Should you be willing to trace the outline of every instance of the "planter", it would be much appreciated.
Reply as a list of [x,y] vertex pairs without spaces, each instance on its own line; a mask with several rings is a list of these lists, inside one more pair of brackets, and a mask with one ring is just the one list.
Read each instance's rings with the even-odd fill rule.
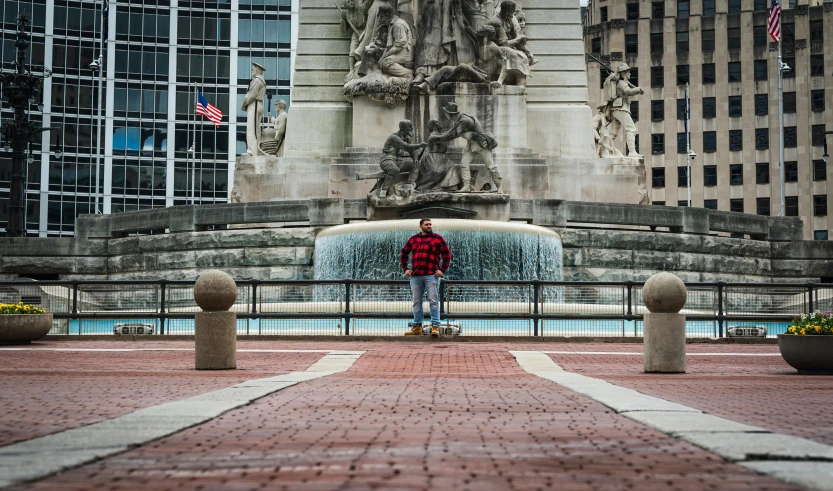
[[817,374],[825,373],[833,375],[833,336],[825,335],[804,335],[778,334],[778,341],[779,348],[783,359],[800,373]]
[[0,316],[0,343],[28,343],[43,337],[52,329],[53,318],[53,314],[5,314]]

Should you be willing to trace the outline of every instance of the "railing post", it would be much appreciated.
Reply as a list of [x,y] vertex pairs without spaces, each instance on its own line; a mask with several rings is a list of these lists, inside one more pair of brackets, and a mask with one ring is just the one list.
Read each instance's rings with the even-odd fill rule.
[[350,332],[350,307],[351,285],[351,281],[348,279],[344,280],[345,294],[345,311],[344,324],[345,328],[344,330],[345,336],[349,336]]
[[[257,319],[257,310],[258,280],[254,279],[251,280],[252,290],[251,311],[252,317],[249,319]],[[258,318],[258,335],[261,335],[262,331],[261,325]],[[248,327],[248,320],[247,323],[247,335],[249,334]]]
[[439,300],[440,318],[446,318],[446,322],[448,323],[448,319],[445,310],[445,289],[446,287],[445,282],[440,279],[438,283],[439,283]]
[[533,336],[537,337],[539,334],[539,320],[538,316],[539,312],[539,300],[541,291],[541,287],[540,280],[533,280],[533,294],[534,298],[533,305]]
[[814,311],[814,301],[813,297],[814,293],[813,283],[811,282],[807,282],[808,294],[808,302],[809,310],[808,315],[812,315]]
[[724,300],[723,296],[724,292],[724,287],[725,283],[721,281],[717,281],[718,301],[718,312],[717,316],[718,324],[718,337],[722,338],[723,336],[724,305]]
[[[632,321],[634,320],[633,313],[633,300],[632,296],[633,292],[633,281],[629,280],[625,282],[626,290],[627,294],[626,295],[627,299],[625,321]],[[634,321],[634,337],[636,337],[636,325]],[[624,336],[624,323],[623,325],[623,338]]]
[[76,279],[72,283],[72,310],[73,318],[78,322],[78,326],[79,330],[78,334],[81,335],[81,323],[77,316],[78,312],[78,297],[79,283]]
[[159,310],[160,330],[160,335],[165,335],[165,326],[166,318],[165,314],[166,310],[166,280],[162,279],[160,282],[160,306]]

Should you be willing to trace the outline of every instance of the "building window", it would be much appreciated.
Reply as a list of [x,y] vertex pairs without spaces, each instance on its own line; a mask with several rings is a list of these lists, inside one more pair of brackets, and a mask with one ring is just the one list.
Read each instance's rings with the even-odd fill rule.
[[784,127],[784,148],[797,148],[797,127],[793,126],[788,127]]
[[677,65],[677,85],[684,85],[689,83],[689,65]]
[[755,94],[755,116],[766,116],[768,113],[768,94]]
[[686,133],[677,133],[677,150],[678,154],[687,154],[687,140]]
[[650,48],[652,54],[657,53],[663,53],[663,33],[662,32],[658,33],[650,33]]
[[703,165],[704,179],[704,186],[710,187],[717,185],[717,169],[716,165]]
[[811,90],[811,112],[824,112],[825,108],[825,93],[823,88],[818,90]]
[[684,52],[689,50],[689,33],[686,29],[686,31],[678,31],[676,34],[676,48],[677,52]]
[[630,71],[631,71],[631,75],[629,81],[635,86],[639,86],[638,79],[639,72],[638,68],[633,67]]
[[703,64],[702,67],[703,72],[702,83],[705,84],[715,84],[716,76],[715,66],[714,62],[709,64]]
[[639,102],[637,101],[632,101],[630,104],[630,109],[631,117],[634,122],[637,122],[639,119]]
[[810,55],[810,77],[824,77],[824,55],[818,54],[820,55]]
[[728,62],[728,80],[731,84],[731,82],[741,82],[741,62]]
[[664,134],[652,134],[652,154],[657,155],[664,154],[665,152],[664,138]]
[[701,30],[701,49],[704,51],[713,51],[715,48],[715,33],[713,29],[707,30]]
[[689,0],[677,0],[677,18],[688,18],[690,14],[690,4]]
[[754,80],[759,81],[764,81],[768,79],[768,73],[767,60],[754,60]]
[[703,118],[707,119],[716,118],[716,98],[712,97],[704,97],[703,100]]
[[810,21],[810,29],[809,27],[810,35],[810,42],[821,42],[824,40],[823,31],[823,20],[816,20],[814,21]]
[[753,45],[756,47],[762,47],[767,46],[768,41],[767,39],[768,35],[766,26],[753,26]]
[[783,92],[783,112],[786,114],[791,114],[796,112],[796,92]]
[[766,197],[756,198],[756,211],[757,215],[768,216],[770,215],[770,198]]
[[652,188],[665,188],[665,168],[652,168]]
[[717,200],[715,199],[706,199],[708,200],[704,200],[704,208],[707,209],[713,210],[717,210]]
[[784,170],[785,182],[798,182],[798,167],[796,161],[788,161],[784,163]]
[[814,216],[827,216],[827,195],[814,195],[813,199],[814,209]]
[[742,47],[741,38],[741,32],[740,28],[727,28],[727,47],[730,49],[739,49]]
[[767,150],[769,147],[769,128],[759,128],[755,130],[756,150]]
[[741,0],[729,0],[728,5],[728,13],[731,14],[740,13],[741,11]]
[[729,117],[742,117],[742,100],[741,96],[729,96],[728,100],[729,104]]
[[712,153],[716,152],[716,146],[717,148],[716,139],[716,131],[703,131],[703,149],[704,153]]
[[782,22],[782,42],[787,43],[795,43],[795,24],[790,22]]
[[782,59],[784,63],[791,67],[791,70],[783,73],[783,78],[787,79],[788,78],[795,78],[795,75],[798,69],[795,57],[783,57]]
[[742,130],[729,130],[729,151],[742,151]]
[[734,186],[743,184],[743,164],[731,164],[730,167],[730,185]]
[[769,7],[767,0],[754,0],[753,9],[755,11],[767,11]]
[[651,68],[651,88],[662,88],[664,85],[664,68],[661,66],[655,66]]
[[686,200],[678,200],[678,206],[681,207],[687,207],[688,205],[688,201]]
[[664,101],[659,101],[651,101],[651,120],[654,122],[664,121]]
[[742,213],[744,210],[744,200],[742,199],[730,199],[730,211]]
[[829,240],[828,239],[828,231],[826,230],[816,230],[818,231],[814,231],[814,240],[823,241]]
[[608,8],[606,7],[601,7],[600,10],[600,21],[603,22],[607,22],[608,18]]
[[688,188],[688,166],[678,166],[678,187],[683,188]]
[[677,99],[677,120],[685,120],[686,118],[686,108],[685,99]]
[[756,184],[770,184],[770,167],[769,163],[756,163]]
[[639,3],[631,3],[626,5],[626,20],[639,20]]
[[703,4],[702,17],[713,17],[715,14],[715,0],[703,0]]
[[812,142],[812,146],[823,146],[825,143],[825,124],[819,125],[813,125],[811,131]]
[[652,2],[652,19],[663,19],[665,16],[665,1],[660,1],[658,2]]
[[652,205],[657,206],[665,206],[665,201],[654,201],[653,200]]
[[826,163],[822,160],[813,160],[813,181],[826,181]]
[[635,34],[626,34],[625,37],[625,54],[638,54],[638,36]]
[[787,196],[789,197],[785,197],[785,216],[799,216],[798,198],[794,196],[793,197]]
[[591,41],[591,52],[594,53],[601,53],[601,38],[597,37],[598,38],[593,38]]
[[[635,139],[634,143],[635,149],[632,149],[637,153],[639,153],[639,143],[640,141],[638,133],[635,137]],[[627,148],[627,144],[626,146],[626,150],[628,153],[631,149]]]

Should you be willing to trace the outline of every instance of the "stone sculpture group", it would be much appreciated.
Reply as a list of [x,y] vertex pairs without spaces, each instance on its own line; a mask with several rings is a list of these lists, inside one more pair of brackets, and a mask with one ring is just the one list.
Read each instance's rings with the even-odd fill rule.
[[598,157],[619,157],[623,155],[613,146],[613,142],[618,136],[620,131],[624,130],[628,157],[639,158],[643,157],[637,152],[635,144],[637,131],[630,112],[631,99],[645,92],[642,88],[634,86],[630,81],[630,67],[625,63],[621,63],[606,79],[603,87],[606,103],[598,107],[598,113],[592,118],[592,124]]
[[349,99],[358,94],[393,105],[402,103],[413,93],[431,93],[443,82],[463,82],[488,84],[494,89],[506,85],[525,86],[530,68],[537,61],[527,46],[527,38],[524,32],[525,14],[518,10],[514,0],[500,0],[496,3],[489,0],[420,0],[417,12],[413,12],[413,2],[401,0],[394,5],[391,0],[345,0],[344,6],[338,6],[342,17],[342,30],[352,33],[344,95]]
[[258,63],[252,63],[251,75],[252,77],[247,92],[241,105],[241,109],[247,113],[246,139],[247,147],[245,155],[254,156],[265,154],[279,157],[283,156],[284,142],[287,124],[286,101],[278,100],[276,104],[277,113],[274,118],[269,112],[268,121],[271,126],[263,130],[262,123],[264,108],[263,102],[266,94],[266,85],[263,75],[266,69]]

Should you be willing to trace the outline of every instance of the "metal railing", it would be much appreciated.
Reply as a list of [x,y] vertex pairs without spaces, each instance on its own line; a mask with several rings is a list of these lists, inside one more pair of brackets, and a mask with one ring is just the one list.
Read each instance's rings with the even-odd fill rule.
[[[440,306],[442,321],[461,324],[464,336],[642,336],[642,320],[646,310],[642,298],[643,282],[513,281],[441,281]],[[239,335],[306,335],[381,336],[403,334],[412,315],[412,297],[407,280],[333,280],[237,281],[238,297],[231,310],[237,313]],[[194,281],[28,281],[0,282],[0,303],[23,302],[40,306],[54,315],[55,324],[50,334],[112,334],[117,328],[126,334],[139,327],[156,335],[194,334],[194,314],[200,310],[193,298]],[[765,326],[770,337],[784,331],[795,316],[816,310],[833,311],[833,284],[811,283],[712,283],[687,283],[688,299],[681,313],[687,316],[687,337],[725,337],[730,327]]]

